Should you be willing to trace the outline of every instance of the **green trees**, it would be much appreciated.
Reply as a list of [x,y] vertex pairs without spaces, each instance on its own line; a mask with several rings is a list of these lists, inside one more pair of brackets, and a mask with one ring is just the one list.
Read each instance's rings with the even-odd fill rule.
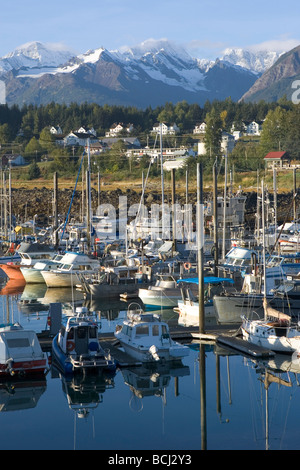
[[211,108],[213,109],[206,115],[206,130],[204,139],[206,154],[211,157],[219,156],[221,153],[222,125],[222,121],[220,115],[215,108]]

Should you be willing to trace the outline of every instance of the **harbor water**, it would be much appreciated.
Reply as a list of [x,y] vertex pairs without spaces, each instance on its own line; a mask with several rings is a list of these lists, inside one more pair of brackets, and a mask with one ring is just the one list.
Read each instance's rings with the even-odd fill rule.
[[[0,448],[6,450],[105,450],[115,456],[115,451],[166,451],[181,452],[203,450],[300,450],[299,432],[300,392],[298,375],[300,364],[298,360],[289,356],[277,356],[264,362],[254,360],[212,344],[195,342],[189,344],[190,352],[179,367],[158,366],[154,369],[142,367],[122,368],[113,375],[95,378],[89,377],[66,381],[54,367],[50,368],[45,380],[29,381],[8,381],[0,383],[0,427],[1,431]],[[97,315],[101,332],[114,331],[126,313],[126,303],[117,301],[109,303],[84,300],[81,293],[72,290],[48,289],[43,285],[29,286],[18,289],[11,287],[3,280],[0,300],[2,316],[0,322],[12,321],[20,323],[23,327],[40,332],[47,327],[47,317],[49,302],[62,302],[64,319],[76,306],[85,305]],[[162,310],[163,318],[171,324],[177,323],[177,314],[172,310]]]

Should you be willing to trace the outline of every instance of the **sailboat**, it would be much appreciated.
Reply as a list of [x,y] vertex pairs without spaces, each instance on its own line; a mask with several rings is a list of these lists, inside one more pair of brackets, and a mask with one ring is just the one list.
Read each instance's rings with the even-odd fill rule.
[[[258,345],[276,352],[287,353],[291,354],[295,353],[300,357],[300,333],[299,324],[295,325],[292,324],[290,316],[268,306],[266,295],[267,291],[266,280],[266,267],[265,244],[263,238],[263,247],[264,285],[264,300],[263,298],[264,315],[264,319],[252,320],[248,319],[244,316],[242,316],[242,330],[243,338],[252,343]],[[262,183],[262,198],[264,198],[264,193],[263,180]],[[262,220],[264,225],[264,210],[263,208]],[[261,205],[264,209],[264,204]]]

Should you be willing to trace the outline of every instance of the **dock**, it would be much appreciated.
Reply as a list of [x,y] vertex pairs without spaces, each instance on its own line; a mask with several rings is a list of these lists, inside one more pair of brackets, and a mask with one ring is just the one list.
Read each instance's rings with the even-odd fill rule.
[[[187,344],[196,341],[218,344],[232,351],[251,357],[260,358],[272,357],[276,354],[272,351],[250,343],[242,338],[240,332],[240,324],[234,324],[220,325],[209,325],[205,327],[205,333],[200,333],[198,327],[182,327],[180,326],[170,327],[170,333],[173,340]],[[112,333],[99,333],[99,339],[104,350],[109,349],[119,368],[134,367],[142,366],[142,362],[138,362],[119,347],[119,343]],[[53,338],[47,331],[37,334],[43,351],[51,352]]]

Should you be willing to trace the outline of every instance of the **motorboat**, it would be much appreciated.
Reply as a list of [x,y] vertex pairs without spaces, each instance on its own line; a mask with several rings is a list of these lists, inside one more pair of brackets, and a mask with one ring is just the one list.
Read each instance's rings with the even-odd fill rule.
[[138,296],[142,301],[146,309],[169,308],[176,307],[178,302],[181,298],[181,292],[180,288],[178,284],[178,277],[171,274],[157,274],[157,279],[154,285],[150,286],[147,288],[139,288],[138,292]]
[[37,335],[34,331],[25,329],[18,323],[9,323],[4,325],[0,325],[0,378],[15,377],[21,376],[22,377],[34,375],[45,375],[48,366],[46,354],[42,350]]
[[242,325],[241,327],[243,339],[253,344],[266,348],[275,352],[295,354],[300,358],[300,330],[298,324],[293,325],[291,321],[291,317],[265,305],[265,315],[263,319],[250,319],[245,316],[242,317]]
[[35,263],[39,261],[43,261],[53,259],[56,254],[54,247],[47,244],[40,243],[36,242],[32,243],[23,242],[16,248],[16,252],[20,255],[21,259],[20,262],[8,262],[4,264],[0,264],[1,268],[8,277],[10,279],[19,279],[24,281],[24,277],[20,267],[32,267]]
[[53,360],[62,373],[68,375],[80,372],[88,372],[115,371],[115,362],[111,356],[109,351],[104,351],[100,344],[98,336],[98,327],[97,323],[92,317],[87,314],[87,309],[79,306],[76,310],[75,315],[69,316],[66,325],[62,325],[59,332],[53,339],[52,346]]
[[119,341],[126,353],[143,363],[154,363],[160,361],[175,361],[181,359],[189,354],[189,348],[171,339],[168,323],[162,321],[159,315],[151,313],[145,313],[138,304],[138,309],[133,309],[130,303],[127,313],[127,317],[123,320],[123,324],[116,328],[115,336]]
[[25,280],[27,284],[45,283],[44,279],[41,273],[43,271],[48,271],[52,269],[58,269],[61,265],[61,260],[64,255],[57,254],[51,259],[36,262],[32,267],[28,266],[21,266],[21,271]]
[[96,272],[100,269],[100,263],[97,259],[90,256],[84,253],[80,253],[76,252],[68,251],[63,256],[60,261],[60,265],[57,269],[43,270],[41,272],[47,287],[71,287],[75,286],[78,282],[77,272],[86,274]]
[[[181,286],[181,297],[177,302],[177,307],[173,309],[179,313],[178,324],[185,326],[199,326],[199,304],[198,297],[193,290],[192,292],[191,286],[197,286],[197,294],[198,292],[198,277],[196,278],[183,279],[179,281]],[[229,292],[231,290],[234,284],[234,280],[230,278],[225,278],[214,276],[204,276],[204,315],[206,320],[216,318],[216,313],[213,301],[214,294],[224,292],[226,288]]]

